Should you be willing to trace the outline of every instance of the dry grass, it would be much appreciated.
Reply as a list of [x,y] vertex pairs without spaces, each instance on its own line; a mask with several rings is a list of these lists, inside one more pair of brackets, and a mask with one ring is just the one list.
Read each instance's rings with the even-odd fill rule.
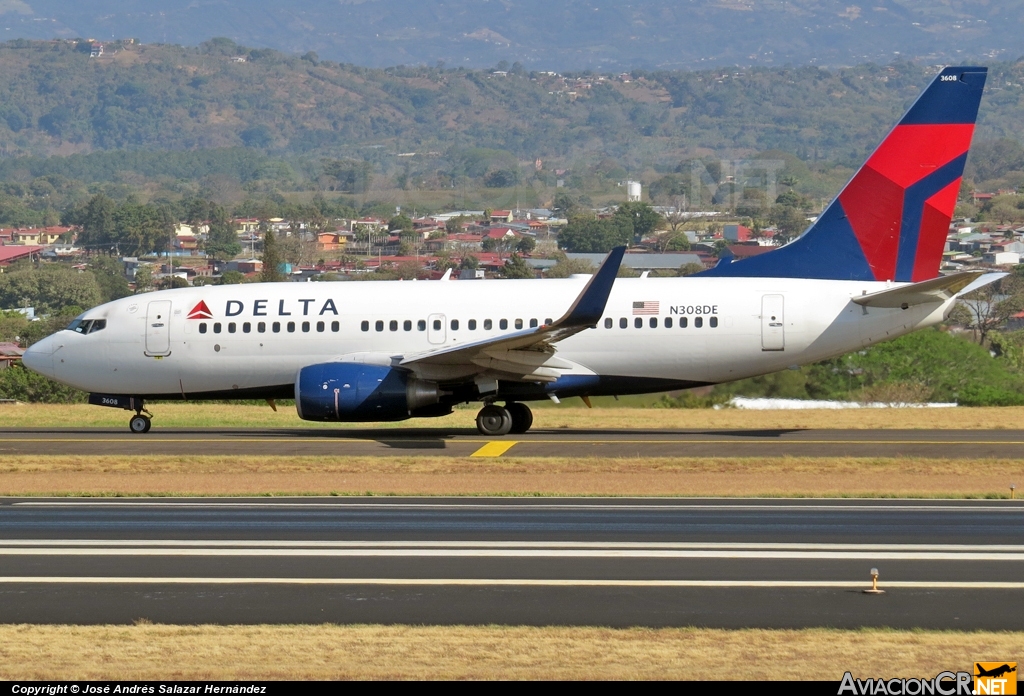
[[358,457],[102,456],[18,456],[4,457],[0,463],[0,495],[362,495],[538,495],[641,496],[1006,497],[1010,483],[1024,483],[1024,461],[904,458],[579,458]]
[[745,630],[460,626],[452,627],[359,625],[271,626],[175,626],[142,624],[131,626],[0,626],[0,680],[294,679],[674,679],[701,680],[744,679],[840,679],[847,669],[857,677],[932,677],[942,670],[970,670],[975,659],[1014,660],[1024,655],[1024,633],[892,631],[886,630]]
[[[584,407],[535,408],[535,429],[741,429],[758,428],[875,429],[1014,429],[1024,424],[1024,407],[986,408],[816,410],[796,411],[748,411],[733,409],[585,408]],[[398,423],[374,424],[335,424],[312,423],[300,420],[292,407],[281,406],[276,414],[267,406],[217,404],[155,403],[155,427],[258,427],[262,428],[323,427],[337,428],[356,427],[473,428],[476,408],[458,409],[450,416],[432,419],[414,419]],[[86,405],[0,404],[0,423],[7,427],[125,427],[130,414],[120,410]]]

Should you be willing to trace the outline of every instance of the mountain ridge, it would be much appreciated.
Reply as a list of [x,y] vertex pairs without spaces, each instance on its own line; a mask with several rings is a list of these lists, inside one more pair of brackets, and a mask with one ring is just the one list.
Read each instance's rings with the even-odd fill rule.
[[401,0],[249,0],[244,3],[225,0],[164,0],[157,12],[145,0],[95,0],[85,3],[62,0],[4,0],[0,5],[3,35],[37,39],[89,37],[101,40],[135,37],[146,43],[172,43],[193,46],[219,35],[239,43],[299,54],[314,50],[321,58],[373,67],[445,63],[450,67],[489,67],[501,61],[518,62],[531,69],[577,70],[688,69],[728,65],[767,66],[814,64],[829,67],[907,59],[937,64],[982,59],[1017,59],[1022,51],[1018,37],[1024,32],[1024,0],[953,0],[941,4],[922,0],[876,0],[860,5],[854,0],[633,0],[627,3],[604,0]]

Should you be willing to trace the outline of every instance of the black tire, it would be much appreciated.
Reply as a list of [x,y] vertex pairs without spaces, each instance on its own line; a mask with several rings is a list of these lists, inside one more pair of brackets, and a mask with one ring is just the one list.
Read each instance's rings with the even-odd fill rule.
[[149,432],[151,427],[151,419],[141,414],[137,414],[131,418],[129,425],[130,431],[137,434],[141,434]]
[[523,403],[514,402],[506,405],[506,409],[509,413],[512,419],[511,434],[522,434],[528,431],[533,423],[533,415],[531,409]]
[[490,404],[481,409],[477,416],[476,421],[478,431],[482,434],[488,436],[502,436],[506,435],[511,431],[512,425],[512,418],[508,410],[498,405]]

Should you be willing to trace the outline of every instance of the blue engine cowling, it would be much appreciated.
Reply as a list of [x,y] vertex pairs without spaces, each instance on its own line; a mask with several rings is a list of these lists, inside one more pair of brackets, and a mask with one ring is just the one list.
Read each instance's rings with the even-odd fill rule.
[[416,379],[411,373],[389,367],[351,362],[336,362],[306,366],[299,371],[295,385],[296,408],[301,419],[319,421],[380,421],[403,420],[420,410],[425,415],[443,415],[429,407],[437,405],[441,394],[436,383]]

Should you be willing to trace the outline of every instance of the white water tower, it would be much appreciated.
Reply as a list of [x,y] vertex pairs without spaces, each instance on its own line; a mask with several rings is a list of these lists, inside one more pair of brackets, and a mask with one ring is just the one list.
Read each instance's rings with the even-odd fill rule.
[[641,201],[642,187],[640,182],[631,180],[627,182],[627,202],[637,202]]

